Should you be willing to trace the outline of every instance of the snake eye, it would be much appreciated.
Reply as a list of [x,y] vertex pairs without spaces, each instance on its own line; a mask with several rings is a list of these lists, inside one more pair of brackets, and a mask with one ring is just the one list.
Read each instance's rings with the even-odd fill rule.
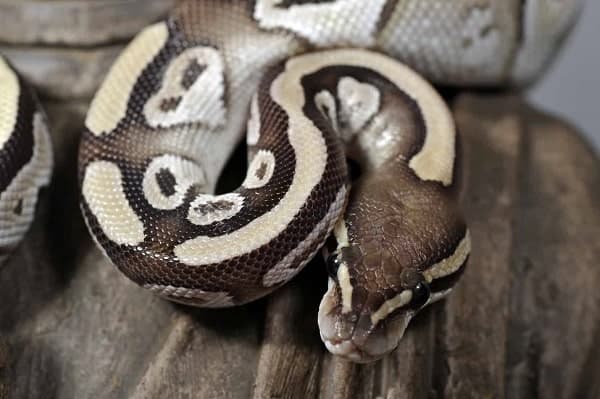
[[412,291],[412,299],[410,304],[411,308],[415,309],[419,309],[425,305],[429,299],[431,294],[430,288],[427,282],[422,281],[415,286]]
[[336,279],[337,279],[337,275],[338,269],[342,262],[337,254],[333,254],[328,257],[328,258],[326,262],[326,266],[328,274],[331,278]]

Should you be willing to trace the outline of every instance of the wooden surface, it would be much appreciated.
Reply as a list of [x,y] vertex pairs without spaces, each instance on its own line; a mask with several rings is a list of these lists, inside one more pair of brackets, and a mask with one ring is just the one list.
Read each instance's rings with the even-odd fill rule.
[[176,0],[0,0],[0,41],[12,44],[43,44],[77,46],[88,46],[105,44],[128,39],[149,23],[157,20],[167,12],[174,4]]
[[146,26],[160,19],[174,6],[176,0],[0,0],[0,53],[7,57],[26,79],[36,86],[39,93],[46,97],[63,100],[90,99],[117,56],[134,35]]
[[448,301],[434,305],[414,319],[396,353],[373,365],[357,366],[327,355],[320,341],[316,323],[317,305],[325,289],[325,274],[320,260],[313,261],[293,283],[266,299],[240,308],[221,310],[198,310],[167,303],[129,282],[99,253],[88,235],[78,209],[75,166],[78,137],[86,107],[85,102],[46,102],[57,156],[56,174],[51,188],[44,195],[35,224],[16,253],[0,272],[0,398],[451,398],[600,398],[600,206],[600,165],[596,156],[570,127],[531,109],[514,96],[464,93],[451,101],[464,144],[466,178],[463,205],[473,232],[473,256],[463,278]]

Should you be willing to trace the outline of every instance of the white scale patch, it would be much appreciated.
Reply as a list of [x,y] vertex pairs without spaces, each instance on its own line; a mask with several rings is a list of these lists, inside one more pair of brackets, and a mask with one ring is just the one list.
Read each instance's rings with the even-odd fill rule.
[[118,124],[121,119],[125,116],[127,107],[134,85],[146,66],[150,63],[163,47],[168,37],[168,30],[165,23],[158,23],[143,30],[124,51],[111,68],[105,80],[92,101],[85,123],[86,127],[97,136],[110,133]]
[[314,100],[316,105],[324,116],[330,120],[335,131],[339,133],[341,137],[344,141],[348,142],[376,115],[380,108],[381,94],[377,87],[367,83],[362,83],[350,76],[340,78],[337,88],[337,94],[340,104],[339,117],[334,97],[329,91],[323,90],[316,94]]
[[258,104],[258,99],[256,94],[252,99],[250,113],[250,117],[247,124],[247,134],[246,138],[248,147],[254,146],[258,143],[260,136],[260,130],[261,126],[260,121],[260,116]]
[[229,194],[218,195],[202,194],[196,197],[190,206],[188,213],[188,220],[196,225],[208,225],[212,223],[222,221],[231,218],[241,211],[244,203],[244,197],[236,193],[227,193]]
[[522,11],[524,13],[520,44],[511,73],[512,80],[519,84],[532,81],[547,62],[554,52],[556,47],[564,37],[565,33],[570,29],[574,21],[579,14],[584,0],[557,1],[553,0],[529,0],[524,3]]
[[302,259],[298,266],[298,257],[305,252],[307,248],[314,244],[315,241],[325,229],[331,230],[336,220],[339,220],[345,204],[348,190],[344,186],[338,193],[335,200],[331,205],[325,217],[318,223],[307,237],[295,248],[289,253],[275,266],[267,272],[263,278],[263,286],[270,287],[289,280],[294,277],[311,258]]
[[149,99],[144,108],[144,114],[149,124],[154,127],[168,127],[183,123],[202,123],[213,129],[224,125],[226,116],[224,101],[224,65],[221,55],[216,49],[209,47],[195,47],[186,50],[171,62],[163,78],[163,85],[159,91]]
[[336,45],[358,46],[362,47],[374,45],[377,27],[381,12],[387,0],[340,0],[329,3],[293,5],[288,8],[280,6],[281,0],[258,0],[255,7],[254,16],[258,21],[261,28],[266,29],[284,28],[291,31],[315,45],[321,47]]
[[33,129],[34,145],[32,159],[21,169],[8,186],[0,195],[0,247],[11,248],[17,245],[29,227],[34,217],[39,189],[49,183],[52,169],[53,157],[51,141],[44,118],[41,113],[34,114]]
[[8,65],[4,59],[0,56],[0,143],[0,147],[1,149],[11,136],[15,127],[18,109],[18,101],[20,93],[18,78]]
[[92,213],[97,219],[105,235],[112,241],[120,245],[136,245],[144,240],[144,225],[130,205],[123,190],[121,171],[116,164],[106,161],[95,161],[86,167],[82,188],[83,196]]
[[[145,197],[152,206],[158,209],[169,210],[175,209],[183,203],[185,195],[189,188],[194,185],[204,185],[206,181],[203,169],[196,163],[176,155],[168,154],[154,158],[149,165],[145,173],[143,181],[143,188]],[[173,192],[166,196],[159,184],[159,177],[165,173],[169,173],[174,179]]]
[[233,298],[226,292],[210,292],[199,289],[193,289],[168,285],[146,284],[143,287],[159,295],[191,300],[198,300],[203,307],[212,307],[216,308],[232,306],[234,305]]
[[317,107],[323,115],[329,120],[333,127],[334,131],[339,132],[339,127],[337,119],[337,109],[335,100],[333,96],[328,90],[323,90],[316,94],[314,100]]
[[273,153],[269,151],[260,149],[256,154],[250,163],[246,177],[242,185],[248,189],[256,189],[265,186],[271,178],[275,169],[275,165],[276,161]]
[[370,119],[378,112],[380,107],[381,93],[375,86],[366,83],[362,83],[351,77],[342,77],[338,83],[337,92],[341,107],[340,112],[340,122],[349,128],[352,133],[356,133],[365,126]]

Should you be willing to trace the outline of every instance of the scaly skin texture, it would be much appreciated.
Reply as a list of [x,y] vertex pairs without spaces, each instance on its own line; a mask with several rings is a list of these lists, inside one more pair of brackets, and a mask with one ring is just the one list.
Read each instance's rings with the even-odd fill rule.
[[[414,312],[447,294],[465,268],[471,237],[456,207],[456,151],[458,143],[450,115],[443,101],[425,81],[398,62],[403,60],[429,80],[446,85],[499,86],[529,81],[547,61],[577,12],[577,2],[529,1],[438,0],[236,1],[182,1],[169,18],[144,30],[119,58],[92,103],[82,139],[79,162],[83,213],[94,237],[110,259],[133,281],[169,299],[198,306],[230,306],[250,301],[267,294],[293,277],[326,239],[348,200],[344,221],[336,227],[337,247],[332,249],[330,288],[322,303],[319,319],[322,336],[331,351],[358,361],[373,360],[394,349]],[[241,137],[248,108],[251,116],[247,126],[251,164],[241,188],[218,197],[211,194],[224,164]],[[361,165],[363,172],[347,201],[348,178],[342,150]],[[317,51],[336,48],[367,48],[395,59],[359,50]],[[560,23],[548,24],[549,15],[560,15]]]
[[33,219],[40,189],[49,183],[52,165],[52,149],[45,117],[32,90],[9,64],[0,55],[0,263],[2,263],[23,238]]

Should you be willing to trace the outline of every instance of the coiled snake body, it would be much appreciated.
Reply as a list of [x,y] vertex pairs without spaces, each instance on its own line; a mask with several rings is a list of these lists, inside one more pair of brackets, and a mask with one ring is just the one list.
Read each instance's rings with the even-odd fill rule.
[[[245,303],[265,295],[291,279],[321,247],[333,229],[337,243],[327,246],[330,284],[319,310],[320,333],[330,351],[357,361],[375,360],[396,347],[410,318],[422,307],[446,295],[462,273],[470,251],[470,236],[456,205],[457,141],[453,121],[443,101],[424,79],[389,56],[408,63],[434,82],[457,85],[496,85],[522,82],[535,75],[568,26],[564,11],[576,8],[569,2],[529,1],[520,6],[503,1],[463,0],[362,1],[358,0],[296,1],[282,0],[232,1],[207,0],[182,2],[167,20],[145,29],[118,59],[93,101],[82,138],[79,161],[83,213],[95,240],[116,266],[133,281],[169,299],[198,306],[219,307]],[[232,193],[212,195],[217,177],[242,134],[248,108],[247,138],[250,163],[244,183]],[[345,155],[358,162],[362,174],[350,185]]]
[[0,263],[2,263],[24,236],[33,219],[40,188],[48,184],[50,179],[52,163],[52,149],[45,117],[32,90],[8,63],[0,55]]

